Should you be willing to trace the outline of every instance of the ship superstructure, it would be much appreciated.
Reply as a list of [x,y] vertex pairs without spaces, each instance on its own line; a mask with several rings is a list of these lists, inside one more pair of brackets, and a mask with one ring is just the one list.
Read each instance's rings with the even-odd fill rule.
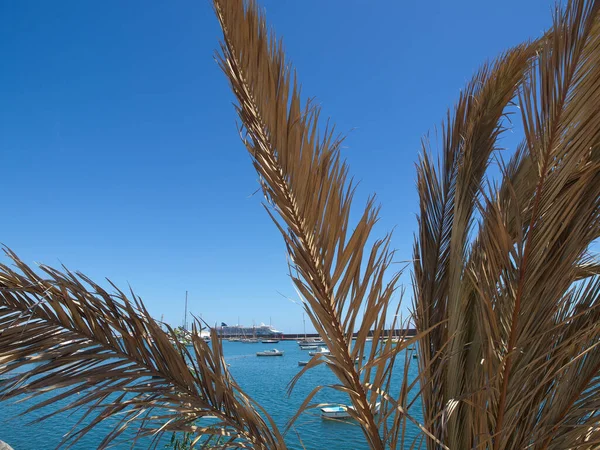
[[282,337],[283,332],[276,329],[270,325],[261,324],[257,326],[229,325],[225,323],[221,323],[221,326],[217,327],[216,330],[219,336],[226,338],[251,338],[274,337]]

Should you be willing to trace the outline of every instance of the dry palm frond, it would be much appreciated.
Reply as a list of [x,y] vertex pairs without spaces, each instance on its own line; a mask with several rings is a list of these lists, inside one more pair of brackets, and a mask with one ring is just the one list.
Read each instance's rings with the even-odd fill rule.
[[[268,31],[264,18],[253,1],[235,0],[214,0],[214,6],[224,34],[219,63],[227,76],[238,101],[237,110],[243,124],[243,140],[252,158],[267,200],[266,209],[282,234],[289,253],[291,276],[313,324],[331,351],[331,356],[312,360],[304,370],[326,362],[341,383],[333,388],[347,393],[356,411],[355,417],[362,428],[371,448],[382,448],[387,438],[379,433],[382,428],[385,434],[394,433],[374,417],[371,408],[378,396],[386,411],[392,405],[382,393],[390,383],[395,355],[409,343],[399,343],[394,352],[375,344],[368,351],[367,338],[373,331],[373,343],[380,342],[391,305],[399,274],[387,275],[393,253],[389,249],[389,236],[376,242],[369,248],[368,242],[378,215],[378,209],[373,198],[369,200],[358,222],[351,229],[350,212],[354,190],[339,150],[341,140],[329,126],[322,133],[319,129],[319,108],[309,101],[303,106],[293,69],[286,60],[282,44]],[[363,353],[376,362],[357,368],[355,364],[356,357],[362,360]],[[301,413],[321,387],[317,387],[300,408]],[[399,419],[407,414],[399,408],[391,408]],[[388,357],[375,358],[380,350]],[[352,336],[356,331],[357,338],[352,347]]]
[[[600,349],[598,261],[589,255],[590,245],[600,234],[600,24],[598,1],[571,1],[563,11],[557,11],[552,30],[537,44],[535,59],[524,53],[514,71],[505,63],[516,56],[510,53],[499,61],[491,76],[477,77],[459,101],[454,120],[450,120],[444,142],[442,167],[436,170],[426,152],[418,168],[421,211],[415,254],[415,299],[419,330],[444,320],[448,326],[439,327],[422,339],[421,365],[436,357],[439,363],[431,365],[435,372],[422,372],[425,421],[439,439],[452,448],[596,448],[600,406]],[[516,93],[520,101],[526,139],[503,171],[500,186],[484,190],[487,164],[502,126],[501,113]],[[450,419],[443,422],[438,413],[448,402],[459,401]],[[475,211],[482,215],[478,226],[472,224]],[[488,97],[504,98],[497,103]]]
[[[283,438],[272,422],[267,422],[258,414],[259,407],[243,393],[228,372],[217,335],[213,330],[211,347],[193,332],[193,348],[189,349],[175,341],[174,332],[165,333],[149,315],[140,300],[132,294],[129,299],[121,290],[112,295],[84,275],[58,271],[46,266],[40,267],[47,277],[43,278],[8,251],[17,268],[17,272],[0,263],[0,375],[12,376],[0,384],[0,399],[7,400],[26,395],[38,400],[28,411],[70,400],[67,404],[43,416],[41,420],[64,411],[87,407],[88,411],[66,436],[60,445],[72,445],[101,421],[111,419],[115,421],[114,429],[102,442],[98,448],[104,448],[120,436],[129,426],[137,431],[135,440],[142,436],[154,436],[154,447],[166,431],[193,431],[195,444],[214,435],[222,436],[220,442],[223,447],[276,449],[284,448]],[[201,418],[208,415],[217,417],[209,426],[202,426]],[[20,373],[21,367],[28,367],[28,371]]]
[[[494,64],[484,66],[462,94],[453,114],[449,114],[444,130],[442,166],[437,171],[426,148],[417,170],[421,209],[419,220],[419,233],[415,249],[415,308],[418,329],[425,329],[435,324],[446,323],[424,337],[421,343],[421,377],[427,393],[423,398],[425,411],[430,421],[429,425],[441,435],[441,429],[451,426],[461,417],[461,407],[443,424],[439,413],[450,400],[459,397],[464,389],[464,380],[451,374],[464,372],[466,363],[461,350],[472,338],[469,331],[474,326],[473,319],[467,312],[470,307],[469,298],[464,291],[464,265],[478,196],[492,153],[496,148],[497,139],[503,130],[502,120],[507,106],[513,97],[538,43],[518,47],[499,58]],[[459,440],[446,442],[450,448],[470,448]],[[453,358],[436,358],[436,351],[444,348]],[[440,370],[440,365],[445,365],[444,370]]]
[[[420,204],[419,229],[415,244],[414,293],[420,375],[409,381],[407,358],[398,396],[390,392],[397,354],[413,342],[383,341],[386,318],[392,315],[399,273],[391,273],[390,236],[369,245],[379,209],[371,197],[356,224],[349,223],[354,187],[339,151],[341,140],[330,128],[319,131],[319,108],[309,101],[302,107],[300,91],[280,43],[270,34],[254,0],[214,0],[215,10],[224,33],[219,61],[237,98],[243,137],[267,199],[265,207],[284,238],[290,258],[290,273],[311,321],[332,352],[329,356],[313,358],[291,384],[310,368],[326,363],[340,382],[330,387],[347,394],[354,407],[352,412],[372,449],[403,447],[408,420],[417,423],[429,448],[474,449],[596,449],[600,444],[600,263],[590,250],[600,233],[600,1],[574,0],[556,13],[552,29],[540,41],[516,47],[481,69],[464,91],[444,127],[441,164],[436,166],[426,145],[417,169]],[[241,391],[226,369],[216,333],[212,349],[196,336],[193,351],[172,343],[135,297],[133,305],[124,293],[109,294],[86,277],[44,267],[45,280],[11,254],[19,273],[0,264],[0,375],[34,362],[35,368],[0,385],[4,399],[62,389],[35,404],[34,409],[82,394],[61,410],[89,406],[89,412],[63,442],[71,445],[104,418],[122,419],[101,446],[111,443],[134,423],[140,437],[174,430],[194,432],[196,443],[216,435],[221,447],[285,448],[284,440],[269,416]],[[488,166],[496,153],[510,103],[519,99],[525,137],[495,185]],[[418,424],[408,413],[417,389],[423,402],[424,424]],[[308,408],[322,386],[315,387],[292,420]],[[206,415],[216,415],[218,424],[204,427],[194,421]],[[371,406],[381,401],[381,414],[375,416]]]

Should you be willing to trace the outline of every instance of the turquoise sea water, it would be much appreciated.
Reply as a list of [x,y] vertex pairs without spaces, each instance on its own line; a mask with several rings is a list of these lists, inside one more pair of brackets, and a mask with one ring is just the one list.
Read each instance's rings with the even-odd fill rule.
[[[287,396],[287,384],[300,369],[297,361],[309,359],[308,352],[300,350],[295,340],[275,344],[248,344],[225,341],[223,345],[226,359],[230,366],[230,371],[242,388],[271,414],[278,426],[282,428],[293,415],[306,396],[315,386],[335,383],[336,379],[324,365],[309,371],[300,381],[291,395]],[[22,417],[15,417],[32,405],[28,402],[18,403],[0,402],[0,438],[18,450],[38,450],[53,449],[75,422],[74,416],[63,414],[34,425],[26,424],[49,411],[37,411]],[[288,434],[287,443],[291,449],[309,449],[362,450],[368,448],[361,431],[352,421],[343,422],[324,420],[315,411],[306,413],[296,422],[295,429]],[[79,450],[96,449],[104,436],[110,428],[109,422],[94,429],[72,449]],[[343,393],[327,389],[317,397],[315,401],[348,403]],[[256,358],[256,351],[274,348],[286,351],[284,357]],[[394,375],[391,392],[397,394],[402,377],[402,367]],[[409,424],[406,433],[409,445],[417,433],[416,426]],[[410,412],[419,421],[422,416],[418,401]],[[409,379],[416,376],[416,360],[412,360],[409,369]],[[132,448],[125,441],[113,448],[122,449]],[[403,366],[404,358],[400,354],[397,367]],[[135,448],[146,448],[147,443],[139,442]],[[303,439],[301,444],[298,438],[298,434]]]

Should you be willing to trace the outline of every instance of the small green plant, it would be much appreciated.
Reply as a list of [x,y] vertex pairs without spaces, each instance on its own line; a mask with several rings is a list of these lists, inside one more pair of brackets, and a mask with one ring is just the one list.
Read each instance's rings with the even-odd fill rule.
[[198,442],[197,436],[191,432],[184,432],[180,433],[173,433],[170,442],[165,447],[165,449],[182,450],[191,450],[196,444],[201,443],[201,447],[209,449],[214,448],[222,448],[226,440],[225,440],[218,436],[214,436],[201,439]]
[[191,446],[193,441],[193,434],[189,432],[182,433],[173,433],[169,444],[165,446],[166,449],[181,450],[188,450],[192,448]]

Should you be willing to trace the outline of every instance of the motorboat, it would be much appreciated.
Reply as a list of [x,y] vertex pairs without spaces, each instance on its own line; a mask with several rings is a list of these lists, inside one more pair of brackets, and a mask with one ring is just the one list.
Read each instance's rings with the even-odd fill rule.
[[330,351],[325,347],[320,347],[318,351],[315,351],[309,352],[309,356],[324,355],[329,355],[330,353]]
[[349,407],[344,405],[339,405],[341,406],[337,406],[325,407],[321,408],[321,417],[327,419],[346,419],[351,417],[349,410],[353,407]]
[[[321,407],[321,417],[325,419],[346,419],[352,417],[350,411],[354,411],[354,407],[346,405],[339,405],[335,406]],[[380,404],[378,401],[372,408],[373,414],[379,414]]]
[[300,346],[300,350],[317,350],[318,347],[315,345],[308,345],[304,346]]
[[298,366],[306,366],[308,363],[308,361],[298,361]]
[[299,346],[314,346],[325,345],[325,342],[320,338],[304,338],[306,339],[298,340],[297,342]]
[[325,344],[325,342],[321,340],[317,340],[319,341],[308,341],[300,343],[299,344],[300,347],[311,346],[324,346]]
[[266,344],[275,344],[280,342],[279,340],[275,339],[265,339],[261,340],[261,343]]
[[284,351],[276,350],[278,349],[272,349],[274,350],[270,350],[260,351],[256,353],[256,356],[265,356],[263,357],[270,356],[282,356],[284,355]]

